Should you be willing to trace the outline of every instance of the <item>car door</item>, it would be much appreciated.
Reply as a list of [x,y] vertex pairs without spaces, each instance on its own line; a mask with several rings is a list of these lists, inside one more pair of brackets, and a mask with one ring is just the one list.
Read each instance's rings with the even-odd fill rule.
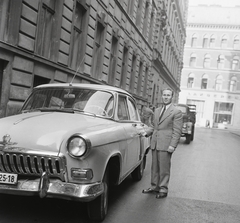
[[125,130],[126,134],[127,148],[125,152],[123,150],[123,157],[122,174],[124,175],[128,173],[135,166],[139,159],[140,147],[140,137],[139,132],[137,128],[137,121],[132,119],[133,115],[132,111],[129,110],[129,104],[127,96],[123,95],[119,95],[118,101],[117,114],[119,122],[121,122]]

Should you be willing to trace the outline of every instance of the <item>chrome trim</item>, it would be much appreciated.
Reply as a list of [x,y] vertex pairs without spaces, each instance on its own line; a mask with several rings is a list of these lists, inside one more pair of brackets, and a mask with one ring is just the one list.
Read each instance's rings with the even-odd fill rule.
[[18,180],[18,185],[12,185],[0,184],[0,193],[16,195],[36,196],[54,198],[58,198],[70,200],[89,201],[93,200],[98,196],[103,193],[104,188],[102,183],[98,182],[90,184],[78,184],[62,182],[61,180],[48,178],[46,174],[42,174],[41,178],[36,179],[32,179]]
[[67,180],[66,179],[66,164],[65,157],[40,154],[28,153],[22,153],[21,149],[19,147],[19,150],[15,148],[13,150],[9,151],[0,151],[0,172],[13,173],[14,173],[25,176],[41,176],[43,172],[46,172],[49,176],[50,177],[55,177],[60,179],[63,181]]
[[[81,159],[86,157],[89,153],[92,147],[90,139],[85,135],[81,134],[75,134],[71,136],[70,136],[67,141],[66,144],[66,148],[68,152],[69,156],[73,157],[74,158],[79,158]],[[81,156],[75,156],[69,152],[69,148],[68,147],[69,143],[72,138],[74,138],[77,137],[81,138],[85,141],[86,145],[86,152]]]

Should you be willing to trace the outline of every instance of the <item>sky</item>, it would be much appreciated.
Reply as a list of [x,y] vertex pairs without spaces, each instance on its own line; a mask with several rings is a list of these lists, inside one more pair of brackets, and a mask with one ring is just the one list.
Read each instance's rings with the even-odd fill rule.
[[240,6],[240,0],[189,0],[189,5],[194,5],[203,4],[210,5],[215,4],[219,5],[232,7],[238,5]]

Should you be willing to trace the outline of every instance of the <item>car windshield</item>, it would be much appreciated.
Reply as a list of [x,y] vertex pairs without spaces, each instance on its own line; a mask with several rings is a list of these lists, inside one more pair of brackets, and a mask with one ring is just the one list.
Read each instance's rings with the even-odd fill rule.
[[36,89],[30,96],[24,105],[21,111],[24,112],[29,112],[39,110],[44,111],[55,110],[53,111],[69,112],[69,111],[73,112],[77,111],[78,112],[84,112],[96,115],[107,117],[113,117],[113,111],[114,105],[113,100],[113,96],[111,93],[103,91],[89,89],[69,88],[45,88],[43,89]]

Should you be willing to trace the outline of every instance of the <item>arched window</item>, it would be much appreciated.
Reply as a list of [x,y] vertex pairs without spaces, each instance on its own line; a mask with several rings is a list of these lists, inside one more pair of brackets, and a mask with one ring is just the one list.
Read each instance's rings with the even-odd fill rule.
[[190,59],[189,66],[191,67],[195,67],[196,65],[196,54],[191,54]]
[[217,65],[218,70],[219,69],[223,69],[224,67],[225,58],[224,55],[220,55],[218,56]]
[[191,47],[196,47],[197,43],[197,35],[195,34],[192,35],[191,43]]
[[205,68],[209,68],[210,66],[210,61],[211,59],[210,54],[206,54],[204,57],[203,66]]
[[240,43],[240,39],[239,36],[235,36],[233,42],[233,49],[239,49],[240,47],[239,48]]
[[208,46],[208,42],[209,38],[208,35],[204,35],[203,39],[203,43],[202,47],[205,48],[209,47]]
[[216,79],[215,86],[215,90],[221,90],[222,89],[223,77],[220,75],[218,75]]
[[194,82],[194,76],[196,76],[192,73],[190,73],[188,77],[188,81],[187,86],[189,88],[193,88]]
[[232,62],[232,70],[238,70],[239,68],[239,57],[238,56],[234,56]]
[[209,75],[205,74],[202,76],[201,89],[207,89],[208,77],[208,76]]
[[215,46],[216,39],[214,35],[213,34],[210,38],[209,46],[210,48],[214,48]]
[[227,36],[225,35],[223,35],[221,41],[221,48],[227,48]]
[[231,91],[232,92],[237,90],[237,78],[238,77],[234,76],[233,77],[232,76],[230,80],[229,91]]

